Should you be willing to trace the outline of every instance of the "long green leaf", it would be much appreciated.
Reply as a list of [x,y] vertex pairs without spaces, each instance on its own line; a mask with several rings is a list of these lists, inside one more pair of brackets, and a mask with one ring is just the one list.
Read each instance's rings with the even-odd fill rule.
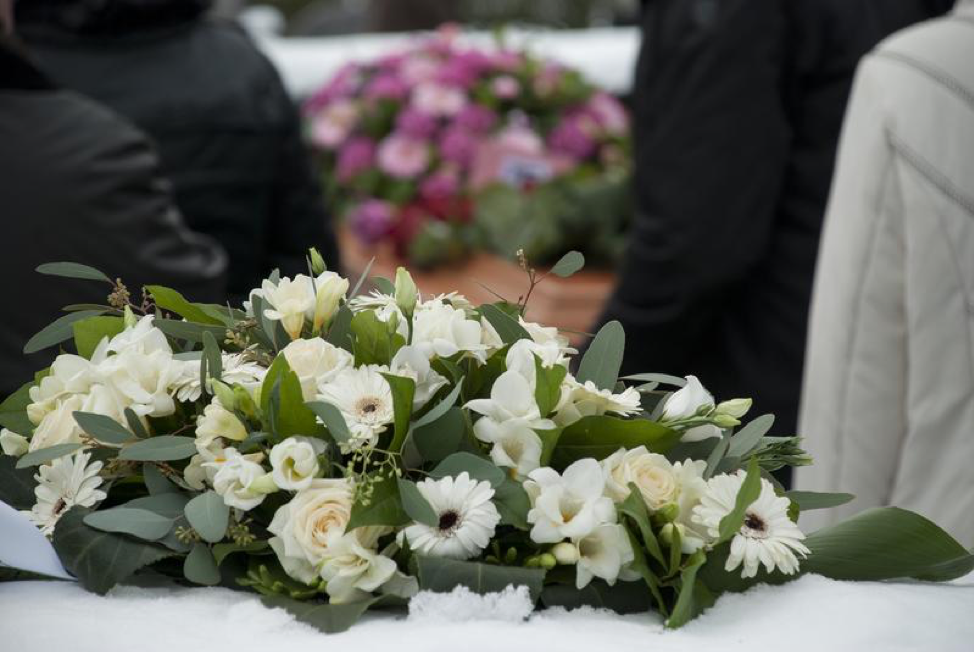
[[106,274],[90,266],[73,262],[52,262],[40,265],[36,268],[36,272],[46,275],[77,279],[103,281],[113,285],[114,283]]
[[403,508],[407,515],[414,521],[430,526],[436,526],[439,521],[439,517],[420,492],[416,484],[408,480],[398,479],[398,486]]
[[36,483],[33,477],[34,473],[33,469],[16,469],[16,458],[0,454],[0,501],[4,502],[17,510],[30,510],[36,501],[34,490]]
[[348,441],[351,436],[346,422],[340,410],[335,406],[329,403],[322,401],[307,402],[306,405],[320,419],[327,429],[334,441],[340,444]]
[[196,343],[203,343],[204,333],[208,332],[217,338],[223,338],[226,333],[226,326],[207,325],[171,319],[157,319],[153,319],[153,325],[167,335],[176,339],[181,339]]
[[287,597],[274,595],[262,597],[262,601],[265,606],[281,608],[288,612],[299,622],[309,625],[326,634],[334,634],[346,631],[371,607],[383,601],[384,597],[375,597],[360,601],[342,604],[333,604],[318,602],[298,601]]
[[506,476],[504,471],[488,460],[466,452],[458,452],[446,458],[430,473],[431,477],[440,478],[448,476],[455,477],[466,471],[472,479],[489,482],[495,489],[503,483]]
[[373,484],[373,492],[368,505],[358,501],[353,504],[351,514],[346,529],[351,530],[359,527],[376,525],[396,527],[408,524],[411,520],[402,507],[398,485],[395,478],[384,477],[379,481]]
[[421,417],[414,422],[414,427],[419,428],[440,419],[449,410],[454,406],[462,388],[462,383],[458,382],[444,399],[437,404]]
[[37,352],[72,338],[74,334],[73,323],[102,314],[100,310],[83,310],[63,315],[30,338],[24,347],[23,352],[28,355]]
[[652,605],[651,596],[643,583],[618,581],[613,587],[600,580],[594,580],[581,590],[576,589],[575,585],[559,584],[546,585],[539,596],[541,601],[547,608],[558,607],[571,610],[586,607],[598,609],[607,609],[619,614],[646,613]]
[[277,383],[280,387],[277,393],[280,402],[272,432],[279,441],[291,436],[298,435],[311,436],[317,431],[317,424],[314,412],[305,404],[300,381],[295,373],[290,368],[284,355],[279,355],[273,362],[266,375],[261,388],[261,409],[266,414],[269,410],[270,401],[275,394],[274,388]]
[[218,584],[220,580],[220,573],[215,559],[209,547],[205,543],[197,542],[184,560],[183,571],[187,580],[200,585],[211,586]]
[[172,527],[174,521],[149,510],[121,507],[98,511],[86,515],[83,520],[86,525],[105,532],[112,532],[128,534],[149,541],[155,541],[165,536]]
[[494,328],[497,332],[501,339],[506,344],[511,344],[521,339],[531,339],[529,334],[519,323],[506,313],[495,305],[489,304],[485,304],[480,307],[481,313]]
[[415,381],[411,378],[389,374],[382,374],[390,386],[392,392],[394,408],[393,438],[390,444],[390,450],[395,453],[400,453],[409,429],[415,390]]
[[85,432],[101,442],[109,444],[120,445],[135,438],[134,434],[110,417],[100,414],[75,411],[72,415],[77,423]]
[[691,555],[681,573],[681,579],[678,597],[671,614],[665,623],[667,628],[674,629],[681,627],[714,604],[714,598],[704,585],[696,580],[696,576],[701,567],[707,562],[707,558],[703,551],[698,551]]
[[185,459],[196,454],[195,440],[189,437],[165,435],[138,441],[124,446],[120,451],[118,457],[123,460],[142,461],[171,461]]
[[466,430],[466,421],[463,410],[458,407],[452,407],[439,418],[422,426],[415,424],[412,433],[412,440],[424,461],[431,462],[439,462],[459,450]]
[[26,412],[27,406],[33,402],[30,396],[30,390],[37,382],[31,381],[24,384],[15,392],[6,397],[0,405],[0,426],[7,428],[14,432],[26,436],[32,434],[35,425],[30,421]]
[[73,323],[72,330],[75,344],[78,354],[86,359],[90,359],[97,347],[105,337],[110,338],[124,331],[124,320],[120,317],[103,315],[90,317]]
[[606,390],[613,390],[617,382],[623,359],[625,347],[625,333],[620,321],[609,321],[599,330],[582,359],[576,378],[580,382],[592,381],[598,388]]
[[852,494],[846,493],[825,493],[793,490],[785,493],[785,496],[798,505],[799,509],[804,512],[819,509],[823,509],[835,507],[848,503],[856,497]]
[[64,443],[41,449],[28,453],[19,458],[16,464],[16,469],[22,469],[43,464],[64,456],[70,455],[82,448],[82,444],[68,443]]
[[728,450],[727,455],[733,457],[743,458],[757,446],[761,439],[772,427],[775,419],[773,414],[765,414],[754,419],[742,428],[731,438]]
[[178,291],[162,286],[153,285],[145,287],[152,296],[157,306],[165,310],[175,313],[191,322],[221,326],[225,326],[224,322],[211,316],[200,307],[188,301]]
[[61,517],[55,528],[52,543],[66,569],[76,576],[85,588],[102,596],[114,586],[140,569],[171,555],[172,551],[160,546],[139,541],[123,535],[99,531],[85,524],[83,519],[92,511],[84,508],[74,507]]
[[717,543],[721,543],[730,539],[739,532],[744,522],[747,508],[757,499],[761,491],[761,483],[760,468],[756,458],[752,458],[748,465],[746,477],[738,492],[733,510],[722,518],[719,524],[719,535]]
[[541,592],[546,572],[541,569],[492,565],[478,562],[421,556],[416,556],[417,570],[417,578],[421,589],[436,592],[450,592],[457,586],[465,586],[473,592],[480,594],[499,592],[509,586],[527,586],[533,600],[537,600]]
[[643,418],[623,419],[606,415],[596,416],[587,416],[563,429],[555,445],[551,462],[556,469],[563,469],[576,460],[588,457],[603,459],[621,448],[629,449],[644,445],[652,452],[665,453],[679,441],[680,433],[658,423]]

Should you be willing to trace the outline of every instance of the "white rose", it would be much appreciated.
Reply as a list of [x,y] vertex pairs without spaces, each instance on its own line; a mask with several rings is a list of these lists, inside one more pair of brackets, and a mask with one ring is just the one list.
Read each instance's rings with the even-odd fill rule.
[[308,488],[320,470],[318,459],[318,454],[324,451],[324,443],[319,440],[305,437],[289,437],[272,448],[269,457],[272,468],[273,479],[277,487],[284,490],[297,491]]
[[21,456],[28,452],[29,448],[29,443],[26,437],[13,432],[8,429],[4,428],[0,430],[0,447],[5,455],[17,457]]
[[714,406],[714,397],[705,389],[696,376],[691,375],[686,377],[687,382],[685,386],[672,394],[666,400],[662,414],[662,421],[675,421],[692,417],[696,414],[699,408],[706,405]]
[[352,481],[344,479],[314,479],[308,487],[298,492],[290,501],[277,510],[268,529],[274,536],[270,542],[285,570],[291,577],[306,583],[313,582],[330,546],[345,534],[345,529],[351,515],[354,494]]
[[314,332],[319,332],[323,326],[329,323],[337,311],[340,301],[345,298],[349,287],[349,281],[333,272],[325,271],[315,279],[316,297],[313,326]]
[[561,475],[549,467],[540,468],[530,473],[523,486],[531,501],[532,506],[527,515],[527,521],[533,525],[530,533],[531,539],[537,543],[557,543],[567,538],[578,539],[588,536],[599,525],[616,522],[615,506],[610,498],[604,496],[605,481],[604,472],[598,462],[590,457],[573,462]]
[[315,400],[318,386],[333,381],[342,370],[353,365],[354,359],[349,352],[319,338],[312,339],[296,339],[289,343],[281,352],[285,357],[291,370],[297,375],[301,384],[304,401]]
[[196,434],[197,444],[202,443],[205,447],[206,442],[218,438],[223,438],[242,442],[247,436],[247,430],[243,423],[231,412],[225,409],[219,401],[215,399],[204,408],[204,413],[197,418]]
[[264,470],[261,465],[247,459],[234,449],[225,449],[226,461],[221,463],[206,463],[218,467],[218,469],[213,479],[214,490],[223,498],[225,505],[246,511],[252,509],[260,504],[266,496],[264,492],[256,489],[253,484],[265,475]]
[[272,320],[281,321],[285,330],[292,339],[299,338],[306,318],[313,319],[316,306],[316,295],[313,280],[308,276],[299,274],[292,279],[284,277],[275,285],[268,280],[263,281],[261,292],[266,303],[269,307],[264,309],[264,316]]
[[635,484],[648,508],[654,512],[667,505],[676,503],[680,495],[680,485],[672,464],[664,456],[648,452],[644,445],[630,450],[621,449],[601,462],[606,473],[606,492],[616,503],[625,500],[630,494],[629,483]]
[[376,551],[379,536],[388,532],[388,528],[370,526],[357,528],[333,541],[325,552],[319,574],[327,583],[327,590],[331,603],[338,604],[353,602],[378,589],[397,574],[396,562]]

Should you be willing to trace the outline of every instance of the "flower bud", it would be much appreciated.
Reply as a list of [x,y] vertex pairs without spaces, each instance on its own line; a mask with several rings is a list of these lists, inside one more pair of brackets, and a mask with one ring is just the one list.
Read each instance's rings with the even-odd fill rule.
[[273,473],[267,473],[250,482],[247,486],[247,490],[256,494],[269,494],[278,491],[279,489],[273,478]]
[[126,305],[123,312],[123,322],[126,329],[134,328],[138,323],[138,318],[134,314],[130,306]]
[[747,413],[752,405],[752,400],[748,398],[739,398],[725,401],[717,405],[716,412],[722,414],[739,419]]
[[250,392],[240,384],[233,387],[234,404],[234,408],[241,411],[248,419],[257,420],[257,402],[260,387],[255,388],[255,395],[251,396]]
[[552,554],[548,553],[544,553],[538,557],[540,567],[546,570],[549,570],[555,567],[558,563],[556,559]]
[[674,542],[674,530],[679,533],[682,541],[685,530],[684,526],[679,523],[674,523],[670,522],[663,526],[660,532],[660,537],[666,546],[672,546]]
[[732,416],[725,414],[717,414],[712,420],[714,424],[721,428],[730,428],[740,425],[740,421]]
[[417,296],[418,290],[409,272],[403,267],[398,267],[395,279],[395,298],[397,305],[405,315],[412,315],[414,309],[417,301]]
[[231,411],[235,410],[236,401],[234,391],[227,385],[221,381],[210,378],[208,384],[211,391],[225,408]]
[[679,513],[679,506],[671,503],[664,506],[656,511],[656,515],[663,520],[667,522],[671,522],[675,520]]
[[13,432],[8,429],[4,428],[0,432],[0,447],[5,455],[19,457],[27,453],[29,448],[29,441],[23,436]]
[[578,550],[573,544],[566,542],[562,542],[553,546],[550,550],[551,555],[557,560],[558,564],[565,565],[572,565],[578,562]]
[[327,267],[319,251],[314,247],[309,248],[309,257],[312,273],[317,276],[327,270]]

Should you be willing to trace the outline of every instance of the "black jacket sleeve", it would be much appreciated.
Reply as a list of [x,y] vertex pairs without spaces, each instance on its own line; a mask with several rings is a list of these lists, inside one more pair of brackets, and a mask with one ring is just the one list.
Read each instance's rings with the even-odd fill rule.
[[784,64],[781,37],[783,30],[778,0],[657,0],[644,7],[643,40],[634,83],[636,143],[635,175],[636,214],[618,288],[602,319],[620,319],[628,330],[627,369],[683,369],[688,355],[702,345],[728,294],[728,289],[743,280],[767,247],[784,170],[790,135],[778,89]]

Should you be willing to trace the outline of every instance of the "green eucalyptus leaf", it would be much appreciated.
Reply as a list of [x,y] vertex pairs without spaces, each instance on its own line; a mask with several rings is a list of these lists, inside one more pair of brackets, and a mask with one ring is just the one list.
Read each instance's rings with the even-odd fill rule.
[[19,469],[16,466],[17,459],[6,455],[0,455],[0,500],[17,510],[30,510],[36,501],[34,490],[37,483],[34,479],[34,472],[33,468]]
[[17,460],[15,468],[20,469],[43,464],[64,456],[70,455],[82,448],[82,444],[69,443],[65,443],[37,450],[26,454],[22,456]]
[[220,583],[220,573],[215,559],[208,545],[197,541],[184,560],[183,572],[186,579],[196,584],[211,586]]
[[852,494],[846,493],[831,493],[804,491],[793,490],[785,493],[785,496],[798,505],[799,509],[803,512],[819,509],[823,509],[835,507],[848,503],[856,497]]
[[229,522],[230,509],[225,503],[222,497],[215,492],[211,490],[194,497],[186,505],[184,511],[187,520],[205,542],[215,543],[221,541],[225,536]]
[[329,328],[326,340],[333,345],[350,352],[352,348],[351,341],[351,322],[354,315],[347,305],[342,305],[333,318]]
[[335,406],[330,403],[321,401],[306,402],[306,406],[320,419],[327,429],[334,441],[340,444],[348,441],[351,436],[346,422],[340,410]]
[[146,462],[142,466],[142,470],[143,480],[150,494],[153,495],[179,492],[178,487],[169,480],[166,477],[155,464]]
[[203,333],[203,353],[202,357],[207,360],[207,372],[210,378],[217,380],[222,379],[222,354],[215,337],[212,332],[207,331]]
[[526,531],[531,527],[527,520],[527,514],[531,507],[530,500],[521,483],[509,478],[505,478],[504,482],[495,489],[494,503],[501,517],[501,523]]
[[301,601],[278,595],[263,596],[262,601],[265,606],[281,608],[288,612],[299,622],[309,625],[322,632],[328,634],[340,633],[349,629],[369,608],[386,600],[387,596],[373,597],[360,601],[341,604],[335,604]]
[[601,327],[585,353],[580,364],[576,378],[580,384],[590,380],[600,389],[613,391],[617,382],[622,363],[625,346],[625,333],[620,321],[610,321]]
[[91,266],[73,262],[53,262],[40,265],[35,269],[40,274],[76,279],[103,281],[113,285],[115,284],[107,275]]
[[484,594],[502,591],[508,586],[527,586],[533,601],[537,600],[542,591],[545,575],[544,569],[494,565],[471,561],[465,561],[417,555],[415,558],[417,566],[417,578],[421,589],[436,592],[451,592],[456,586],[463,586],[478,594]]
[[73,323],[103,314],[101,310],[83,310],[64,315],[42,329],[28,340],[23,349],[23,353],[32,354],[72,338],[74,334]]
[[446,397],[421,417],[414,422],[414,427],[419,428],[438,420],[454,406],[462,388],[462,384],[458,382]]
[[679,441],[680,433],[658,423],[642,418],[626,419],[605,415],[593,415],[585,417],[563,429],[554,447],[551,462],[556,469],[563,469],[576,460],[591,457],[597,459],[604,459],[621,448],[630,449],[643,445],[651,452],[665,453]]
[[149,541],[155,541],[167,535],[172,527],[174,521],[149,510],[124,507],[119,507],[111,509],[96,511],[86,515],[83,520],[86,525],[102,531],[128,534]]
[[584,266],[585,262],[585,258],[582,253],[573,250],[567,253],[559,259],[551,269],[551,273],[563,278],[569,277],[581,270]]
[[350,518],[346,527],[349,531],[358,527],[377,525],[384,526],[396,527],[408,524],[411,520],[404,510],[401,502],[397,478],[384,476],[373,484],[373,492],[367,505],[358,500],[353,504]]
[[521,339],[531,339],[529,334],[517,321],[495,305],[491,304],[485,304],[480,307],[481,314],[494,328],[501,339],[506,344],[511,344]]
[[258,540],[248,544],[240,545],[236,543],[217,543],[212,548],[213,555],[218,566],[230,555],[237,553],[255,554],[262,553],[268,550],[269,546],[267,542]]
[[200,306],[187,301],[178,291],[162,286],[152,285],[145,288],[151,294],[156,305],[162,309],[176,314],[191,322],[213,325],[226,326],[225,322],[210,315]]
[[761,491],[761,481],[760,468],[756,459],[752,458],[748,465],[746,477],[738,492],[733,510],[722,518],[719,524],[719,535],[717,543],[721,543],[730,539],[739,532],[745,520],[747,508],[757,499]]
[[139,417],[135,413],[132,409],[127,407],[124,411],[125,418],[130,430],[138,437],[144,439],[149,437],[149,433]]
[[416,484],[408,480],[398,479],[397,482],[403,508],[406,513],[412,520],[432,527],[437,525],[439,521],[439,517],[420,492]]
[[176,339],[186,340],[193,343],[202,343],[204,339],[204,333],[209,333],[217,338],[223,338],[226,333],[226,327],[222,325],[217,326],[213,325],[207,325],[172,319],[163,319],[157,318],[153,320],[153,325],[167,335]]
[[489,482],[495,489],[503,483],[506,477],[504,471],[495,465],[491,461],[466,452],[458,452],[444,459],[430,474],[434,479],[449,476],[455,477],[466,471],[472,479]]
[[186,494],[174,492],[170,492],[141,497],[128,501],[122,507],[137,509],[148,510],[172,520],[180,519],[184,515],[184,511],[189,498]]
[[122,332],[125,328],[123,318],[114,316],[94,316],[72,323],[72,330],[76,348],[79,356],[90,359],[97,347],[104,338],[110,338]]
[[120,445],[135,438],[132,433],[112,418],[104,415],[79,411],[74,411],[72,415],[78,425],[88,434],[97,440],[107,444]]
[[171,461],[189,458],[197,452],[194,438],[189,437],[168,435],[164,435],[138,441],[123,446],[118,455],[119,459],[137,461]]
[[462,408],[456,407],[451,407],[436,420],[421,426],[414,424],[412,439],[423,460],[430,462],[439,462],[459,450],[466,430],[466,420]]
[[136,540],[121,534],[100,531],[84,523],[85,517],[92,512],[86,508],[73,507],[59,519],[54,531],[52,543],[66,569],[76,576],[83,587],[100,595],[107,593],[111,588],[143,567],[170,556],[172,552],[164,547]]
[[766,414],[756,418],[736,432],[730,441],[727,456],[743,458],[749,453],[758,445],[762,438],[771,428],[774,422],[774,415],[770,414]]

